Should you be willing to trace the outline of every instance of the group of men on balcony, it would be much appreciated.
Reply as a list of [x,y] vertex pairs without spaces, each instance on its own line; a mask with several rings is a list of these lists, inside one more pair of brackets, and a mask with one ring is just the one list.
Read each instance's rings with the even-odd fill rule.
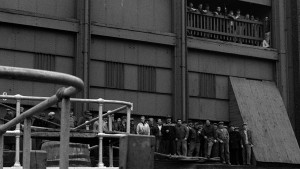
[[[225,18],[230,20],[225,32],[228,33],[239,35],[243,35],[247,37],[254,37],[263,38],[259,41],[255,40],[241,40],[244,38],[223,38],[220,40],[225,40],[248,44],[265,47],[265,48],[269,48],[270,46],[270,21],[269,17],[265,17],[265,18],[261,20],[257,17],[248,13],[244,15],[241,14],[241,10],[237,9],[235,14],[233,10],[229,10],[229,13],[226,7],[222,10],[221,6],[217,6],[215,10],[211,11],[210,7],[207,3],[204,8],[202,3],[199,4],[197,8],[195,8],[193,2],[189,2],[187,8],[187,12],[203,15],[221,17]],[[247,23],[248,21],[252,22],[251,27],[247,26],[241,24],[235,25],[234,21],[242,21]],[[224,37],[222,36],[213,36],[209,33],[204,36],[209,38],[216,37]],[[258,23],[262,23],[261,22],[263,23],[263,30],[261,30],[257,27]],[[214,27],[209,25],[210,26],[204,26],[204,29],[211,29]],[[220,30],[221,29],[225,26],[223,25],[219,25],[217,26]],[[193,27],[196,24],[192,24]],[[216,27],[213,31],[215,31]],[[200,23],[202,24],[201,20]],[[191,18],[188,19],[191,20]],[[192,22],[194,21],[189,21]],[[206,24],[208,23],[203,23]]]

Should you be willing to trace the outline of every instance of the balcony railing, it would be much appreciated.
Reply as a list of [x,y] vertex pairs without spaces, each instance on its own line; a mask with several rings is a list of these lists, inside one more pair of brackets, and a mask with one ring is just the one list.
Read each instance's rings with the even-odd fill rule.
[[219,40],[239,43],[257,46],[260,46],[264,38],[264,26],[263,22],[241,19],[234,19],[236,20],[231,19],[226,16],[210,15],[204,15],[197,13],[187,12],[187,34],[190,36]]

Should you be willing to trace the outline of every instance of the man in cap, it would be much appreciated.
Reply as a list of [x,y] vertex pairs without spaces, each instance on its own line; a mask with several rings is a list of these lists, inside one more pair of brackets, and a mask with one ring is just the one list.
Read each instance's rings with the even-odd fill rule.
[[162,124],[163,124],[161,119],[157,119],[157,123],[155,127],[154,126],[156,141],[156,146],[155,148],[156,152],[161,152],[161,147],[160,149],[161,144],[162,132]]
[[130,121],[130,134],[136,134],[136,130],[137,126],[135,124],[134,118],[131,118]]
[[187,127],[182,124],[182,120],[180,119],[177,120],[177,125],[175,127],[176,138],[175,138],[177,146],[177,154],[180,155],[187,156],[187,140],[189,135],[189,131]]
[[206,120],[206,123],[203,129],[203,132],[202,133],[205,140],[205,156],[209,159],[211,155],[211,151],[214,144],[215,142],[216,144],[216,137],[215,130],[213,126],[212,124],[211,126],[210,120]]
[[239,131],[239,127],[235,127],[231,126],[231,130],[233,131],[229,132],[229,139],[230,137],[229,143],[231,159],[231,162],[236,165],[238,165],[240,164],[240,160],[239,156],[240,158],[241,142],[241,136]]
[[220,151],[221,157],[221,161],[224,165],[226,163],[230,165],[231,164],[230,161],[229,143],[229,135],[228,130],[224,127],[224,123],[223,122],[219,122],[217,132],[216,130],[217,139],[219,142]]
[[[87,110],[87,111],[84,112],[82,117],[80,117],[78,121],[78,125],[80,125],[86,123],[88,121],[92,120],[93,116],[92,118],[92,113],[91,112]],[[92,129],[92,124],[90,124],[86,126],[86,129]]]
[[60,123],[60,122],[55,116],[55,112],[50,112],[48,113],[48,117],[47,121],[53,122],[52,123],[48,123],[47,126],[49,128],[59,128],[59,126],[52,124],[53,123],[55,123],[59,125]]
[[171,116],[167,116],[166,118],[166,122],[162,127],[162,143],[161,147],[162,153],[167,154],[172,154],[172,155],[176,154],[176,150],[175,135],[175,124],[172,123],[172,119]]
[[242,152],[243,156],[243,164],[246,165],[250,165],[251,155],[251,148],[253,147],[252,134],[251,130],[248,129],[247,123],[244,123],[243,126],[243,128],[241,132],[242,144],[242,148],[243,148]]

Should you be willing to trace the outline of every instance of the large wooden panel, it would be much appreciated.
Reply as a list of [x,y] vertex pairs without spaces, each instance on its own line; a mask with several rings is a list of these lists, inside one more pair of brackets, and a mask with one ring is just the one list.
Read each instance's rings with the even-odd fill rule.
[[216,98],[224,99],[228,99],[229,98],[228,95],[228,77],[224,76],[216,76]]
[[[300,164],[300,150],[292,127],[289,120],[288,115],[279,91],[274,83],[261,81],[249,80],[242,78],[238,78],[230,77],[230,81],[234,98],[229,101],[236,101],[239,109],[239,111],[231,111],[230,115],[230,119],[234,125],[240,125],[244,122],[248,123],[248,125],[253,132],[253,136],[254,146],[253,150],[257,161],[266,162],[289,163]],[[242,122],[237,120],[242,119]]]

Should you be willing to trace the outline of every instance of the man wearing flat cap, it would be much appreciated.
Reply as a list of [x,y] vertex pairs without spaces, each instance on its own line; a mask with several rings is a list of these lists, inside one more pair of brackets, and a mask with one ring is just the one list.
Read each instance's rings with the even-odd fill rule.
[[244,123],[243,126],[243,128],[241,132],[242,144],[243,151],[242,149],[243,157],[243,164],[246,165],[250,165],[251,155],[251,150],[253,146],[252,135],[251,129],[250,131],[248,128],[248,127],[247,123]]
[[219,142],[219,144],[221,161],[224,165],[226,163],[230,165],[231,164],[230,161],[229,143],[229,135],[228,130],[224,127],[224,123],[223,122],[219,122],[217,132],[216,130],[217,139]]
[[[55,112],[49,112],[48,115],[48,119],[47,120],[49,121],[57,124],[60,125],[60,121],[55,117]],[[49,123],[47,125],[48,128],[59,128],[59,126]]]

